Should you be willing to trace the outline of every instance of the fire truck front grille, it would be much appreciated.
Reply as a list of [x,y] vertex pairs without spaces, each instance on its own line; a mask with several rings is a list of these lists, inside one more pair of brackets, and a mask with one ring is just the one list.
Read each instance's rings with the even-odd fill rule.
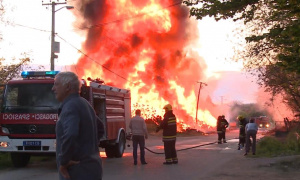
[[3,124],[2,126],[7,128],[9,130],[10,134],[55,134],[55,124],[51,125],[47,124],[12,124]]

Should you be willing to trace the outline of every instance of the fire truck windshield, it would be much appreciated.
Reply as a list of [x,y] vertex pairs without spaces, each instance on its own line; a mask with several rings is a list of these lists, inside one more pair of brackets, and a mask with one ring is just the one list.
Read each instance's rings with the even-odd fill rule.
[[42,83],[44,84],[15,84],[7,85],[4,96],[3,107],[4,112],[20,112],[18,113],[24,112],[28,113],[45,112],[45,111],[50,113],[51,112],[56,113],[59,105],[59,103],[56,99],[54,94],[51,89],[52,89],[53,84],[48,84]]

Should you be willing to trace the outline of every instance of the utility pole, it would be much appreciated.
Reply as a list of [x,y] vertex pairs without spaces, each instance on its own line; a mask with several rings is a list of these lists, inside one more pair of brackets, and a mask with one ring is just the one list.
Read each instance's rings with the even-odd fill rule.
[[223,97],[225,96],[221,96],[221,113],[224,114],[223,109]]
[[196,82],[201,84],[200,85],[199,89],[197,102],[196,111],[196,124],[198,120],[197,118],[198,110],[198,106],[200,94],[200,89],[201,91],[202,85],[208,86],[207,85],[207,84],[202,82]]
[[224,114],[224,100],[227,100],[223,98],[225,97],[224,96],[220,96],[221,98],[221,112],[223,116]]
[[[42,3],[42,5],[47,5],[47,6],[51,5],[52,9],[52,21],[51,38],[51,54],[50,59],[51,69],[53,72],[54,68],[54,59],[58,57],[55,53],[55,52],[59,52],[59,43],[57,42],[55,42],[55,12],[56,12],[61,9],[65,7],[68,9],[72,9],[75,7],[71,6],[65,6],[60,8],[56,10],[55,11],[55,6],[58,5],[66,4],[68,2],[58,2],[52,1],[50,0],[50,3]],[[53,47],[56,46],[56,48]]]

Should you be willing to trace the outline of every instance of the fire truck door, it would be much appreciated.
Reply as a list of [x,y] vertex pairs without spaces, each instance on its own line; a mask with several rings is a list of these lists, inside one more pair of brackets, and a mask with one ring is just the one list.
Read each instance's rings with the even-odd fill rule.
[[107,125],[106,122],[106,107],[105,98],[103,97],[104,98],[100,97],[96,97],[98,98],[94,98],[94,107],[96,114],[99,118],[102,123],[103,123],[104,127],[105,130],[104,135],[101,139],[105,138],[107,137],[106,130]]

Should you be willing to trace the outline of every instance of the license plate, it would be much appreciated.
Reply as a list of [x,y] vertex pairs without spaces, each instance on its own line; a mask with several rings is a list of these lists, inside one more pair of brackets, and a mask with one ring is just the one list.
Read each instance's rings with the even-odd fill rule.
[[23,146],[41,146],[41,141],[23,141]]

